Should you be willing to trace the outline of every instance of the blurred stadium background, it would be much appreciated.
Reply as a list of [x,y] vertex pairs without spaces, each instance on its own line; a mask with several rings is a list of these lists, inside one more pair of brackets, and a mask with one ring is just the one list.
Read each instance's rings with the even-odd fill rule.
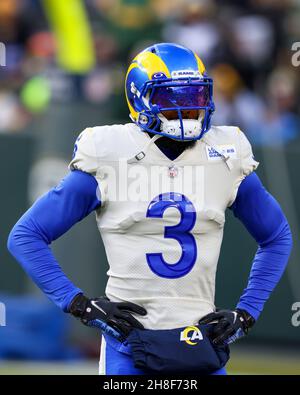
[[[294,0],[126,0],[0,0],[0,41],[6,45],[6,67],[0,67],[0,172],[1,176],[0,301],[7,305],[7,327],[0,327],[0,374],[97,374],[97,361],[100,343],[99,334],[63,314],[36,289],[7,251],[6,240],[11,227],[35,199],[57,183],[66,173],[76,137],[84,127],[109,123],[128,122],[128,114],[123,91],[123,80],[129,60],[143,47],[158,41],[174,42],[188,46],[202,57],[215,81],[215,98],[217,110],[214,116],[214,124],[238,124],[247,134],[254,147],[256,157],[261,163],[258,173],[283,206],[292,227],[294,238],[294,251],[287,270],[250,337],[233,346],[229,373],[246,374],[300,374],[300,326],[292,326],[292,304],[300,301],[300,248],[298,239],[300,222],[299,177],[300,133],[299,68],[292,66],[292,43],[300,41],[300,0]],[[52,245],[56,256],[71,279],[91,296],[103,294],[106,280],[107,265],[104,251],[92,215]],[[217,306],[233,307],[246,283],[251,261],[256,245],[229,212],[217,279]]]

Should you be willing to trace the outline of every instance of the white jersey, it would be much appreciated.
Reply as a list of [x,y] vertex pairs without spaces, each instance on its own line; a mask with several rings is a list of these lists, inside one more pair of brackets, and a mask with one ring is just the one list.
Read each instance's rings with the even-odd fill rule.
[[137,317],[146,329],[169,329],[196,324],[201,317],[214,311],[215,279],[225,220],[225,210],[234,202],[240,182],[257,167],[258,163],[254,160],[250,144],[244,134],[236,127],[212,127],[208,133],[191,148],[187,149],[175,160],[169,160],[155,144],[156,136],[152,139],[133,123],[117,125],[88,128],[78,138],[75,149],[75,155],[70,165],[70,169],[78,169],[92,174],[98,181],[102,205],[96,213],[97,224],[103,240],[109,264],[106,294],[112,301],[130,301],[144,307],[148,311],[145,317]]

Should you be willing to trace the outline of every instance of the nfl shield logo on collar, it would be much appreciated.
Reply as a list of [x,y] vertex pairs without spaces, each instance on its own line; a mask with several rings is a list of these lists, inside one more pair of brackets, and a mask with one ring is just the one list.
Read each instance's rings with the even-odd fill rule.
[[171,178],[175,178],[178,174],[178,168],[174,166],[170,166],[169,169],[169,177]]

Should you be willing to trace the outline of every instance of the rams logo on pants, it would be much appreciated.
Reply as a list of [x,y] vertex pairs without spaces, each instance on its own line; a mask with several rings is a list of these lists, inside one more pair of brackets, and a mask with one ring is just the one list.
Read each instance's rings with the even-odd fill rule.
[[198,328],[194,326],[188,326],[181,332],[180,337],[180,341],[184,341],[188,344],[190,345],[194,345],[198,344],[199,341],[203,340],[203,336],[199,328]]

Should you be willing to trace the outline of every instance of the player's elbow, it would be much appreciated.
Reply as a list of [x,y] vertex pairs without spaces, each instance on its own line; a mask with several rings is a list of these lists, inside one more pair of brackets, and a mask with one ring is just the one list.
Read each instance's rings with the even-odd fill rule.
[[290,256],[293,246],[293,239],[291,230],[288,222],[285,219],[285,222],[280,231],[276,236],[267,242],[262,244],[263,245],[259,245],[264,248],[271,249],[282,255]]
[[284,232],[282,237],[285,242],[287,245],[289,249],[289,254],[291,253],[293,246],[293,238],[292,234],[291,229],[288,222],[287,222],[285,227]]
[[16,256],[19,247],[20,235],[20,230],[18,224],[16,224],[11,230],[7,240],[7,248],[11,255]]
[[11,255],[14,255],[14,252],[16,248],[16,243],[15,232],[14,228],[13,228],[10,233],[7,240],[7,248]]
[[14,226],[11,231],[8,237],[7,242],[7,247],[9,252],[17,259],[22,253],[28,244],[36,239],[35,235],[31,229],[24,222],[23,218],[21,218]]

